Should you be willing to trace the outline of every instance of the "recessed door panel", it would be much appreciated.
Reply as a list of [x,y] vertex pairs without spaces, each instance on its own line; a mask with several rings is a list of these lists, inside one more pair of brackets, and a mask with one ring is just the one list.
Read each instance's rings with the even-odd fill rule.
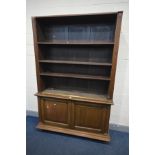
[[45,123],[50,123],[54,125],[69,125],[69,107],[68,103],[63,100],[63,101],[55,99],[42,99],[42,103],[41,101],[42,107],[42,111],[43,119]]
[[80,130],[84,130],[92,132],[106,132],[107,127],[107,123],[109,120],[109,116],[110,110],[109,106],[100,105],[94,104],[85,103],[81,102],[74,102],[74,128]]

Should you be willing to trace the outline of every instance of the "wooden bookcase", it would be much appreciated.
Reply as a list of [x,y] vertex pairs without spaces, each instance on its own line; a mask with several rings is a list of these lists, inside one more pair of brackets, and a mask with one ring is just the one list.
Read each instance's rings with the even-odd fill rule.
[[113,13],[94,14],[76,15],[50,16],[38,17],[32,17],[36,66],[38,92],[36,95],[38,99],[39,123],[36,128],[57,132],[90,138],[105,141],[110,141],[110,137],[108,132],[109,128],[110,109],[113,102],[113,94],[118,50],[122,16],[123,12],[115,12]]

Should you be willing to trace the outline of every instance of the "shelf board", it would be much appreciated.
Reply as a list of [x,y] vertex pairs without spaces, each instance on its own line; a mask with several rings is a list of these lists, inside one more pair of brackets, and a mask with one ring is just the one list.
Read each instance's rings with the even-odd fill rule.
[[90,41],[82,40],[68,41],[58,40],[60,41],[40,41],[36,43],[39,44],[59,44],[57,45],[61,44],[59,45],[63,44],[61,45],[68,45],[66,44],[71,45],[112,45],[115,43],[111,41]]
[[108,77],[101,76],[87,75],[76,74],[68,73],[55,73],[47,72],[43,72],[39,74],[42,76],[46,76],[59,77],[63,77],[74,78],[85,79],[100,80],[105,80],[109,81],[111,79]]
[[83,65],[87,65],[102,66],[112,66],[112,63],[106,63],[92,62],[87,62],[77,61],[63,60],[39,60],[39,62],[44,63],[49,63],[64,64],[68,64]]
[[112,99],[108,99],[106,94],[100,95],[102,94],[96,94],[88,93],[81,91],[68,90],[64,90],[56,89],[55,89],[50,88],[46,89],[42,91],[35,94],[37,96],[48,97],[52,97],[64,99],[69,99],[77,101],[83,101],[95,103],[102,104],[113,104],[113,103]]

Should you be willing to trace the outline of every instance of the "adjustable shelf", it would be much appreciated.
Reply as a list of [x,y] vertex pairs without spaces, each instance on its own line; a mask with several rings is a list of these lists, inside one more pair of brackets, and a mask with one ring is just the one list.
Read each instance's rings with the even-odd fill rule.
[[68,64],[83,65],[87,65],[102,66],[112,66],[112,63],[104,63],[94,62],[90,62],[76,61],[72,61],[58,60],[39,60],[40,63],[46,63],[61,64]]
[[41,76],[45,76],[58,77],[66,77],[71,78],[84,79],[99,80],[105,80],[109,81],[111,79],[108,77],[99,76],[89,75],[76,74],[66,73],[51,73],[44,72],[40,73]]
[[53,45],[51,44],[56,45],[114,45],[114,42],[108,41],[84,41],[86,40],[82,41],[77,40],[71,41],[66,41],[60,40],[57,40],[53,41],[41,41],[37,42],[37,44],[48,45]]

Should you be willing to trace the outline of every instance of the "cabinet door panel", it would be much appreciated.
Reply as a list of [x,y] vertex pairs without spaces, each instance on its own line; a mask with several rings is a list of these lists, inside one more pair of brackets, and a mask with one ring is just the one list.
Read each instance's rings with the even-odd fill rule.
[[63,100],[63,101],[55,99],[42,99],[41,102],[42,106],[42,110],[43,120],[45,123],[49,123],[53,125],[69,125],[69,107],[68,103]]
[[110,107],[102,105],[90,104],[85,103],[75,102],[73,106],[74,106],[74,128],[81,130],[84,130],[92,132],[107,132],[108,129],[107,126],[109,122]]
[[102,115],[102,109],[95,107],[91,107],[80,105],[76,105],[75,108],[76,106],[75,111],[75,125],[78,126],[88,127],[92,128],[96,128],[96,129],[100,128],[101,124],[99,123],[101,123]]

